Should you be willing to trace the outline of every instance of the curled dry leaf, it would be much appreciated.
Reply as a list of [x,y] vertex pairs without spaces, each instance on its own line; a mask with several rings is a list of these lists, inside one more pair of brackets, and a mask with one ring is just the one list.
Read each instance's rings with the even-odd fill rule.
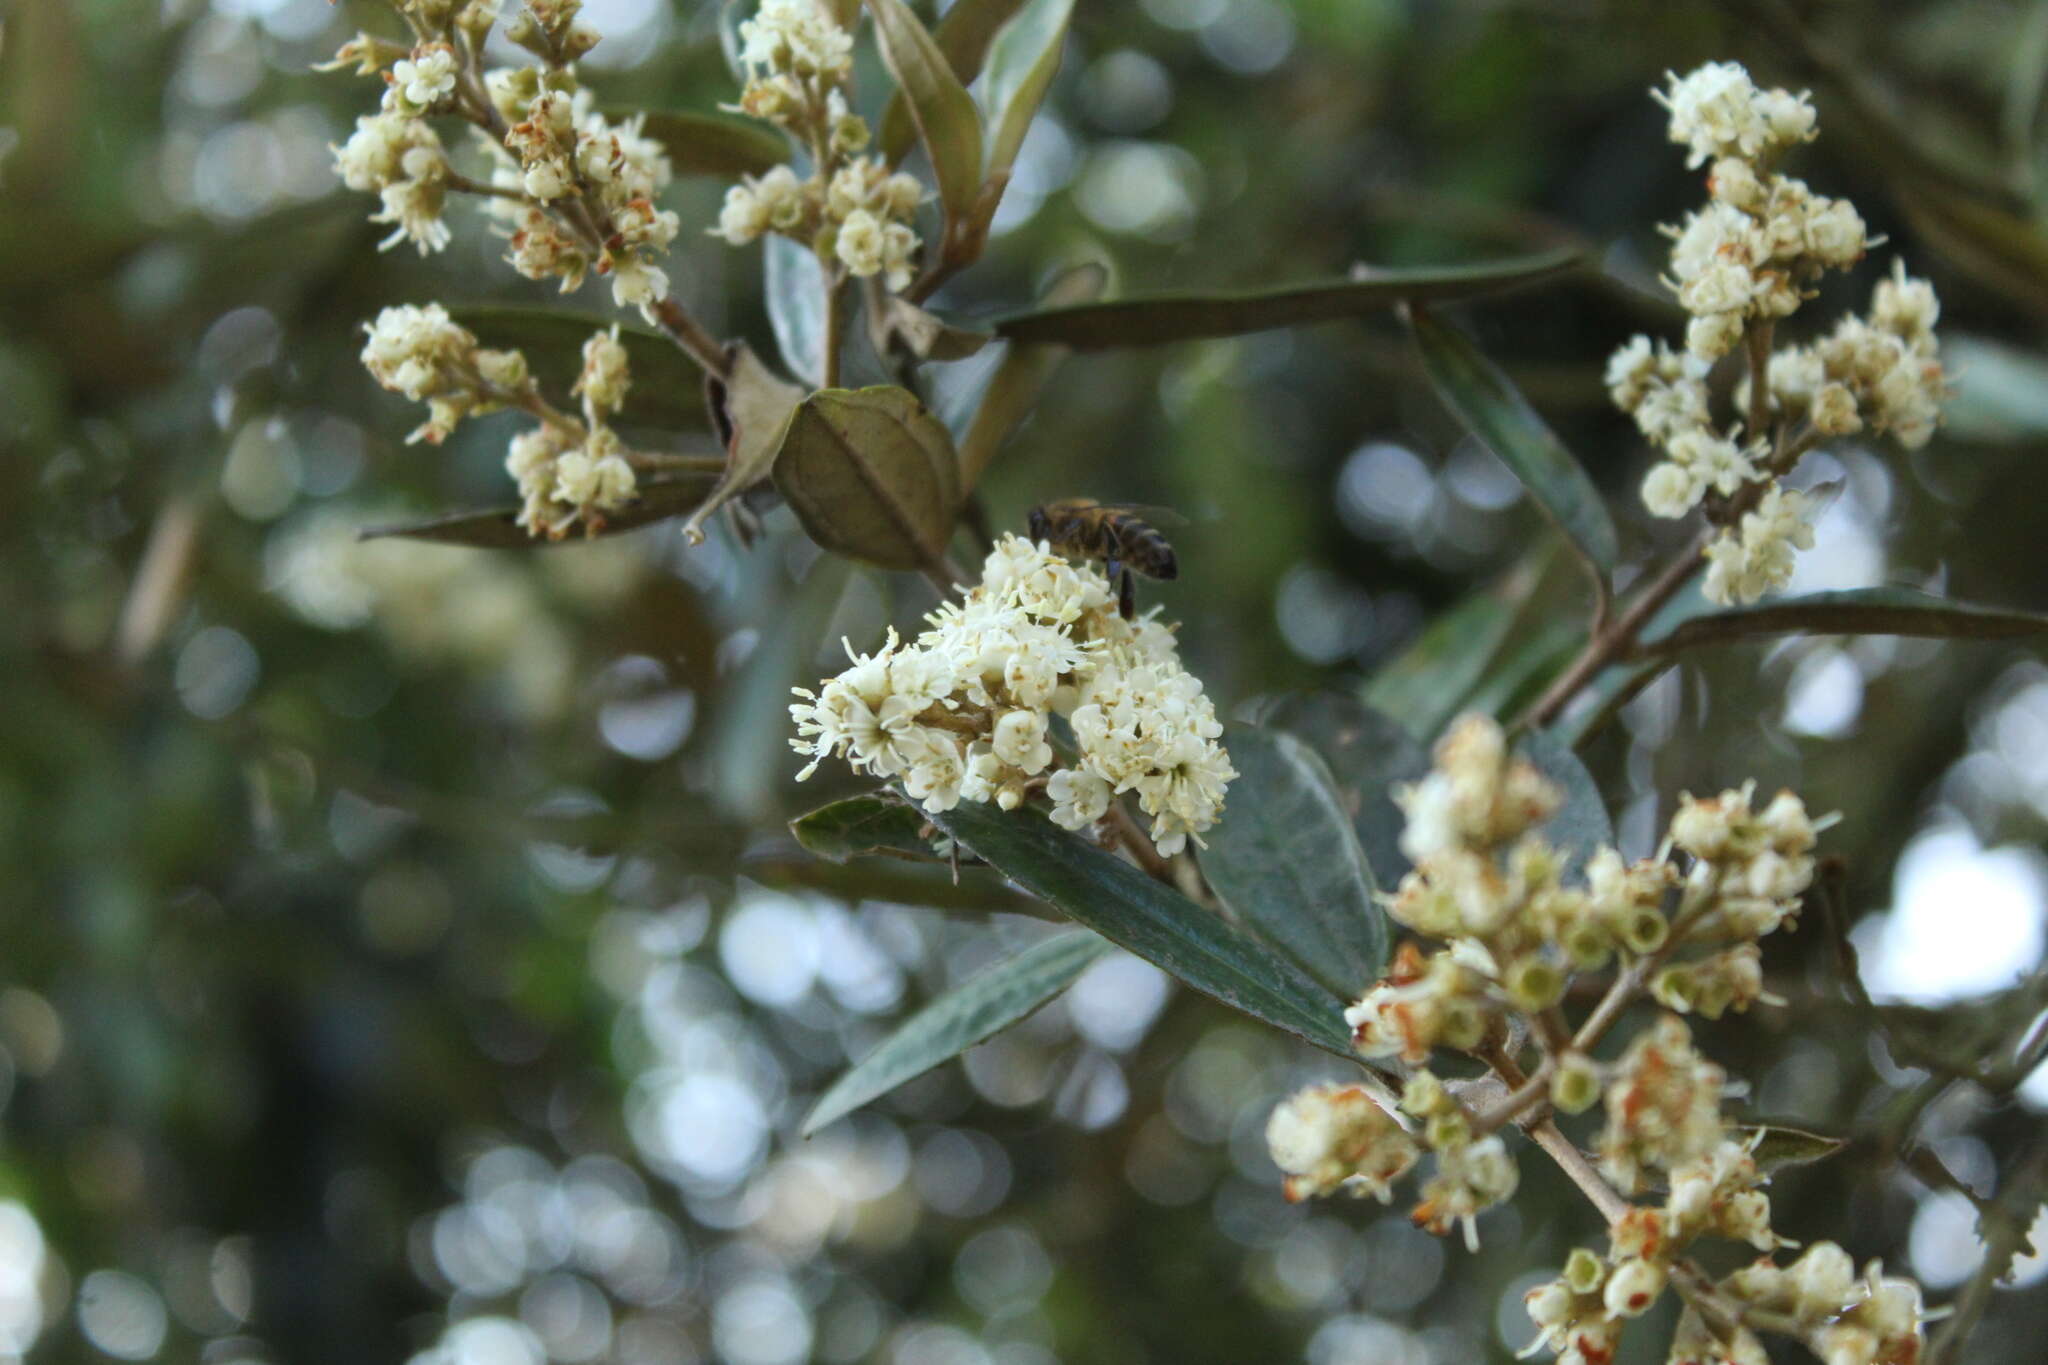
[[702,522],[730,499],[770,477],[791,414],[804,397],[804,389],[778,377],[742,342],[729,348],[730,368],[727,378],[706,377],[707,406],[728,454],[725,471],[685,524],[684,535],[693,544],[703,541]]

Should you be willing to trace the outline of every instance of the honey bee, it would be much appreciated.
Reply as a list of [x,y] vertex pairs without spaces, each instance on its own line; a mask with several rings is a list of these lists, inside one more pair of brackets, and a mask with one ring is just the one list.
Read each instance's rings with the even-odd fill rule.
[[[1167,539],[1132,506],[1078,498],[1052,502],[1033,507],[1027,515],[1027,530],[1032,539],[1049,542],[1054,550],[1074,558],[1103,560],[1106,575],[1117,582],[1120,613],[1126,620],[1135,616],[1133,573],[1157,580],[1174,580],[1178,573],[1176,556]],[[1174,514],[1143,509],[1155,519],[1172,519]]]

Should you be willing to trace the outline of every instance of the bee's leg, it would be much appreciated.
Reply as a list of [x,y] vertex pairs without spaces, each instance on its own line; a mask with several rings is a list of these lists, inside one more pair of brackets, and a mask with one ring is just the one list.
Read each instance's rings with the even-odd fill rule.
[[1119,609],[1122,617],[1126,620],[1134,619],[1135,612],[1134,576],[1128,566],[1122,566],[1118,581]]

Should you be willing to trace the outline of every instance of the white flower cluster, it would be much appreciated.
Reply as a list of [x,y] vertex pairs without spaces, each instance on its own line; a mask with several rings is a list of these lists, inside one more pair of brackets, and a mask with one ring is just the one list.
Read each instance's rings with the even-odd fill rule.
[[[651,308],[669,294],[669,275],[658,263],[680,231],[679,216],[653,202],[672,180],[672,166],[661,143],[645,135],[640,115],[614,125],[598,110],[591,90],[575,86],[568,73],[527,68],[493,70],[484,78],[493,104],[509,127],[494,163],[493,184],[524,197],[494,197],[490,208],[509,234],[509,261],[522,276],[537,280],[559,278],[564,293],[579,288],[590,268],[610,277],[615,303],[638,308],[652,320]],[[603,246],[593,260],[587,239],[566,225],[561,214],[588,214]]]
[[844,88],[851,66],[852,39],[818,0],[764,0],[757,16],[741,25],[742,57],[750,76],[736,110],[775,125],[813,153],[813,173],[802,179],[786,164],[729,188],[713,234],[738,247],[775,232],[810,247],[854,277],[882,277],[889,289],[902,290],[912,281],[920,242],[912,224],[924,191],[917,178],[891,170],[881,158],[861,155],[871,139],[868,124],[850,109]]
[[[1076,830],[1103,818],[1118,794],[1135,792],[1160,853],[1174,855],[1220,817],[1227,785],[1236,775],[1218,739],[1222,728],[1200,682],[1182,667],[1171,632],[1152,618],[1124,622],[1105,577],[1093,566],[1072,564],[1041,545],[1007,535],[986,558],[981,583],[927,617],[929,628],[909,645],[892,636],[876,654],[851,656],[853,665],[789,708],[798,733],[791,745],[813,759],[799,777],[808,777],[827,757],[842,756],[855,769],[895,780],[929,811],[942,813],[966,799],[1015,809],[1033,789],[1045,789],[1055,822]],[[1070,764],[1060,765],[1048,735],[1054,715],[1067,717],[1078,749]]]
[[449,165],[439,135],[418,116],[388,111],[358,119],[355,131],[344,146],[333,148],[337,173],[349,189],[379,195],[383,207],[370,221],[393,225],[393,232],[379,246],[385,250],[403,241],[412,241],[422,255],[446,248],[452,233],[443,219]]
[[368,338],[359,358],[380,386],[429,405],[429,420],[407,436],[408,444],[422,440],[439,445],[462,418],[499,410],[531,381],[522,352],[483,349],[473,334],[455,322],[440,304],[403,305],[386,308],[365,329]]
[[[1677,519],[1703,504],[1722,532],[1710,547],[1705,594],[1720,604],[1755,600],[1789,581],[1795,551],[1812,546],[1808,500],[1776,482],[1817,441],[1871,428],[1917,447],[1932,434],[1946,386],[1932,330],[1939,308],[1928,284],[1907,278],[1901,264],[1876,291],[1869,318],[1845,318],[1830,338],[1809,346],[1782,346],[1767,358],[1768,395],[1756,408],[1776,421],[1776,432],[1714,421],[1706,380],[1710,363],[1799,309],[1823,271],[1853,267],[1871,245],[1861,217],[1849,202],[1819,195],[1774,167],[1786,150],[1815,136],[1815,112],[1804,94],[1758,89],[1739,65],[1714,62],[1670,83],[1655,96],[1670,109],[1669,136],[1690,149],[1690,165],[1710,164],[1708,204],[1672,229],[1671,285],[1691,318],[1683,352],[1637,335],[1613,355],[1605,375],[1611,397],[1662,456],[1645,477],[1641,494],[1652,515]],[[1738,409],[1752,411],[1747,377],[1735,394]]]
[[368,337],[360,359],[380,385],[429,406],[429,420],[411,434],[408,441],[442,442],[461,419],[516,406],[542,415],[541,424],[512,438],[506,464],[518,484],[524,505],[518,522],[533,534],[559,537],[577,523],[595,530],[605,514],[631,500],[637,494],[635,473],[620,440],[609,425],[630,386],[627,357],[616,328],[593,335],[584,347],[584,366],[574,391],[583,403],[583,421],[552,411],[540,398],[521,351],[486,349],[440,305],[387,307],[366,329]]
[[1397,1120],[1378,1105],[1365,1088],[1327,1083],[1306,1087],[1274,1109],[1265,1132],[1270,1153],[1286,1177],[1282,1188],[1290,1202],[1343,1190],[1360,1197],[1370,1195],[1385,1203],[1391,1199],[1393,1183],[1414,1166],[1420,1151]]
[[[1731,1273],[1715,1286],[1722,1297],[1737,1304],[1790,1320],[1788,1326],[1825,1365],[1903,1365],[1919,1360],[1923,1342],[1921,1288],[1911,1279],[1884,1276],[1880,1262],[1871,1261],[1859,1276],[1848,1253],[1832,1242],[1817,1242],[1787,1268],[1765,1259]],[[1732,1343],[1724,1341],[1690,1308],[1681,1317],[1671,1357],[1672,1365],[1706,1365],[1723,1360],[1768,1363],[1762,1347],[1748,1328],[1739,1328]]]
[[681,229],[678,216],[654,203],[673,176],[663,145],[644,134],[638,117],[614,125],[597,109],[593,93],[579,85],[571,61],[595,45],[596,34],[576,21],[579,0],[528,0],[505,34],[544,57],[546,65],[477,73],[477,57],[496,16],[494,7],[476,0],[396,0],[422,41],[408,50],[359,33],[321,69],[351,67],[362,75],[380,75],[386,85],[380,113],[360,119],[350,141],[335,150],[337,172],[350,189],[379,194],[383,207],[371,220],[395,227],[385,246],[410,239],[424,253],[444,249],[452,235],[442,215],[449,187],[478,188],[456,173],[428,117],[457,116],[475,125],[490,168],[490,209],[510,237],[509,262],[528,279],[560,279],[564,292],[578,288],[592,269],[611,278],[615,303],[649,314],[669,294],[669,277],[658,263]]
[[626,352],[616,324],[608,331],[592,334],[583,347],[584,365],[572,392],[582,401],[583,422],[579,425],[552,419],[511,439],[505,466],[518,484],[523,503],[518,523],[532,534],[559,538],[579,523],[591,531],[602,525],[604,514],[631,501],[637,494],[636,476],[623,445],[609,423],[619,410],[631,383]]

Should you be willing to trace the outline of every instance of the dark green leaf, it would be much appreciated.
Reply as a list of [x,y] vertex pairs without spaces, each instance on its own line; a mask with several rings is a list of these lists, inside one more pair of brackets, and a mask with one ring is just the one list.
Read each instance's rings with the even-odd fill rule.
[[1581,256],[1569,251],[1473,265],[1376,270],[1363,277],[1252,291],[1142,297],[1043,309],[997,321],[996,334],[1023,341],[1058,342],[1081,351],[1147,345],[1234,335],[1339,320],[1390,308],[1402,302],[1455,299],[1500,292],[1557,277],[1581,265]]
[[1792,1127],[1773,1124],[1733,1125],[1733,1140],[1744,1143],[1757,1142],[1752,1154],[1760,1171],[1766,1175],[1790,1166],[1808,1164],[1834,1155],[1846,1145],[1845,1140]]
[[1881,587],[1820,593],[1769,600],[1692,617],[1641,644],[1640,654],[1670,654],[1695,646],[1789,633],[1891,635],[1931,638],[2003,639],[2048,632],[2048,614],[1957,602],[1907,588]]
[[869,0],[884,61],[908,103],[911,116],[932,165],[951,239],[958,224],[967,223],[980,188],[983,142],[979,110],[949,60],[904,0]]
[[1111,949],[1107,940],[1084,929],[1056,934],[983,971],[920,1009],[830,1087],[804,1119],[801,1131],[806,1138],[829,1123],[1002,1031],[1035,1011],[1072,984],[1086,968]]
[[[446,515],[413,523],[366,527],[359,534],[361,539],[399,537],[479,548],[522,550],[574,545],[592,537],[578,533],[557,542],[545,536],[535,537],[517,523],[522,508],[515,504],[498,508]],[[717,480],[716,472],[704,472],[643,476],[639,481],[639,495],[633,503],[606,514],[603,529],[595,533],[596,537],[610,536],[690,512],[704,500]]]
[[1369,678],[1362,695],[1364,701],[1395,719],[1419,739],[1432,740],[1464,703],[1506,641],[1521,609],[1541,582],[1544,565],[1532,559],[1522,562],[1487,587],[1471,594],[1437,619],[1401,654]]
[[935,857],[930,840],[922,833],[928,826],[927,816],[887,790],[835,801],[790,821],[790,829],[804,849],[838,864],[864,855],[879,854],[927,861]]
[[790,419],[774,469],[775,483],[813,540],[828,550],[886,568],[914,569],[938,563],[951,537],[960,500],[958,463],[948,431],[907,391],[890,385],[856,390],[824,389],[805,398]]
[[1300,740],[1280,730],[1240,727],[1230,730],[1226,744],[1238,772],[1223,819],[1208,833],[1200,864],[1213,890],[1231,910],[1341,998],[1355,998],[1382,975],[1388,951],[1388,932],[1383,914],[1373,898],[1374,884],[1350,817],[1323,762]]
[[1563,790],[1563,801],[1557,812],[1536,831],[1565,856],[1567,868],[1580,869],[1596,849],[1614,844],[1613,828],[1606,805],[1591,774],[1564,739],[1549,730],[1537,729],[1524,734],[1518,746],[1521,754]]
[[1505,375],[1460,332],[1419,309],[1410,311],[1410,325],[1423,366],[1445,405],[1517,475],[1542,510],[1563,530],[1603,586],[1616,563],[1619,543],[1605,503],[1584,470]]
[[[996,36],[989,50],[985,95],[992,131],[985,180],[1006,180],[1022,143],[1060,65],[1075,0],[1031,0]],[[996,201],[991,199],[986,207],[992,212]]]
[[[935,26],[932,36],[961,86],[971,85],[980,73],[992,40],[1024,4],[1026,0],[955,0]],[[901,161],[916,139],[917,131],[906,100],[899,89],[888,101],[880,122],[877,142],[879,151],[892,165]]]
[[1398,845],[1406,818],[1390,797],[1393,785],[1416,781],[1430,769],[1430,758],[1421,744],[1398,722],[1348,695],[1334,691],[1285,695],[1269,704],[1258,717],[1260,725],[1292,734],[1306,743],[1329,769],[1377,886],[1392,890],[1411,867]]
[[[971,491],[1001,445],[1030,412],[1048,379],[1070,353],[1070,347],[1056,343],[1012,343],[992,374],[959,445],[962,487]],[[1090,263],[1065,272],[1050,285],[1043,300],[1057,307],[1098,297],[1108,278],[1105,268]]]
[[[522,350],[536,379],[554,397],[564,399],[582,369],[582,347],[595,332],[610,331],[614,318],[550,308],[474,304],[450,307],[451,318],[474,333],[484,347]],[[651,330],[621,324],[619,337],[628,354],[632,381],[621,420],[627,423],[677,430],[704,430],[706,425],[701,372],[669,339]]]
[[983,803],[966,803],[933,818],[937,825],[1026,891],[1210,996],[1339,1056],[1354,1057],[1340,1001],[1289,962],[1223,919],[1085,840],[1057,829],[1040,813],[1028,809],[1007,813]]
[[[645,113],[641,131],[661,143],[677,175],[702,174],[729,178],[761,174],[789,160],[791,149],[784,138],[764,125],[734,117],[693,112],[661,111]],[[625,122],[632,114],[617,110],[609,115],[614,123]]]
[[806,385],[815,388],[823,383],[826,324],[825,319],[825,277],[815,252],[786,237],[773,233],[764,240],[764,302],[785,367]]

